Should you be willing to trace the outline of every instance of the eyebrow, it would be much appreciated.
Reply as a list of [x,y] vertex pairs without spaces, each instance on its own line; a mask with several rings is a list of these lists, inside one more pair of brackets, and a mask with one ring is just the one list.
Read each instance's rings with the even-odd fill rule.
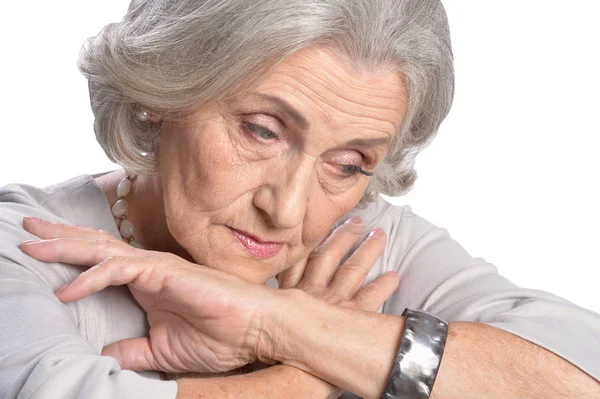
[[387,144],[390,142],[390,138],[386,136],[387,137],[382,137],[363,139],[364,138],[355,139],[351,140],[346,143],[346,145],[362,147],[382,146]]
[[[273,103],[279,107],[286,115],[290,116],[301,129],[305,131],[310,129],[310,124],[306,118],[285,100],[276,96],[259,93],[255,93],[256,96],[262,99]],[[386,137],[366,138],[359,138],[350,140],[345,145],[361,147],[376,147],[385,145],[390,142],[390,137],[384,136]]]
[[295,122],[301,129],[307,131],[310,127],[310,125],[306,118],[303,116],[286,101],[282,98],[270,95],[257,93],[257,96],[264,100],[270,101],[275,104],[285,113],[292,118]]

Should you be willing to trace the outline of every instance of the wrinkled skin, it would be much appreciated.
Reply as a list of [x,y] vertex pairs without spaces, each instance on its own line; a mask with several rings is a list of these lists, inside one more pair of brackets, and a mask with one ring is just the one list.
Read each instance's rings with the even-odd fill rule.
[[[266,76],[250,94],[234,100],[205,106],[182,121],[166,121],[162,129],[159,159],[159,175],[153,179],[138,178],[129,199],[130,207],[129,217],[137,226],[136,238],[147,248],[175,253],[189,260],[237,275],[247,280],[261,283],[305,258],[331,231],[331,226],[357,205],[371,178],[359,173],[345,173],[348,165],[359,166],[370,173],[383,159],[405,113],[405,95],[400,75],[396,72],[356,72],[331,50],[317,47],[303,50],[286,59]],[[249,255],[234,238],[229,228],[235,228],[252,234],[265,241],[283,242],[283,249],[273,258],[259,259]],[[284,100],[300,114],[308,126],[304,125],[266,95]],[[110,200],[114,200],[114,187],[109,184],[106,189]],[[380,140],[374,143],[356,142],[369,139]]]

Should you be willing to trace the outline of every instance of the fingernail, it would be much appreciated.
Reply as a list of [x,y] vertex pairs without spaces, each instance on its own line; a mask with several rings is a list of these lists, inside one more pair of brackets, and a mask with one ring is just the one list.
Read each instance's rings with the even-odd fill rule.
[[39,240],[29,240],[22,242],[21,246],[22,245],[27,245],[37,243],[41,241]]
[[368,236],[369,237],[378,237],[382,235],[383,234],[383,230],[380,228],[376,228],[376,229],[370,232]]
[[349,224],[357,224],[361,222],[363,220],[359,217],[361,216],[353,216],[344,223]]
[[42,219],[35,217],[25,217],[23,218],[24,222],[26,220],[30,222],[39,223],[45,223],[46,221]]

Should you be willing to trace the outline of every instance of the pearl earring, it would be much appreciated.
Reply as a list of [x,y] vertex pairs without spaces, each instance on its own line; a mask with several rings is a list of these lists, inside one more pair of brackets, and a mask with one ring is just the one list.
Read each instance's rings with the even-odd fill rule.
[[150,120],[150,116],[149,112],[145,109],[141,108],[137,113],[137,119],[143,122],[148,122],[146,121]]

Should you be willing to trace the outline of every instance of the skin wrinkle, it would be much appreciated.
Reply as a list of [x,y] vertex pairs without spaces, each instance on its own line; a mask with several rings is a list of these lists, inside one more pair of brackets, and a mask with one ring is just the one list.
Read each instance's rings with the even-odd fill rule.
[[[340,129],[347,128],[345,127],[352,126],[356,126],[358,125],[353,125],[350,123],[346,123],[345,125],[342,123],[339,128]],[[358,131],[362,131],[372,129],[370,130],[374,130],[372,126],[364,126],[364,128],[360,129],[355,129]],[[341,143],[340,142],[339,147],[343,147],[347,146],[347,143]],[[388,132],[385,130],[383,130],[384,134],[388,137],[390,136]],[[327,117],[325,118],[329,123],[331,120],[331,118]],[[377,160],[378,162],[384,157],[379,157],[381,158]],[[304,97],[308,100],[309,100],[309,96]],[[368,137],[369,139],[374,138],[372,137]],[[388,145],[390,140],[391,139],[388,139]],[[377,137],[375,138],[379,138],[381,137]]]
[[[381,106],[377,101],[369,102],[369,97],[360,97],[361,101],[357,101],[352,97],[346,95],[345,86],[338,82],[332,79],[328,79],[326,75],[322,74],[318,64],[313,64],[312,68],[301,66],[299,69],[303,72],[302,76],[316,85],[324,85],[330,90],[336,92],[340,100],[343,100],[348,102],[350,106],[366,106],[376,108],[381,107],[382,110],[388,110],[393,108]],[[355,72],[348,68],[338,68],[337,73],[342,74]],[[367,73],[363,72],[360,78],[367,80],[372,77],[372,73]],[[387,98],[392,104],[396,100],[395,96],[391,96]],[[306,84],[307,91],[312,91],[311,86]],[[380,121],[388,122],[390,121],[384,118]],[[394,127],[394,131],[398,130],[399,125]],[[363,83],[354,81],[353,84],[358,84]],[[384,93],[380,98],[386,98]],[[359,118],[360,114],[353,114]],[[397,75],[401,78],[401,73]]]
[[[349,120],[335,121],[334,118],[328,116],[323,118],[328,124],[332,124],[332,130],[339,130],[346,129],[352,131],[360,132],[372,130],[382,132],[385,136],[390,137],[389,131],[378,126],[374,126],[373,124],[360,124]],[[332,112],[329,110],[322,110],[326,115],[330,115]],[[310,101],[310,96],[305,96],[306,99]],[[344,143],[340,143],[341,146],[344,146]],[[348,115],[356,116],[352,114]],[[376,137],[379,138],[379,136]]]
[[[176,122],[165,120],[161,133],[159,151],[159,172],[157,178],[138,176],[130,197],[130,218],[137,228],[136,239],[147,248],[170,251],[189,260],[234,274],[247,280],[261,283],[302,260],[331,232],[331,227],[358,204],[370,181],[368,177],[359,174],[344,178],[337,163],[356,162],[369,171],[383,160],[405,113],[405,95],[400,74],[394,71],[359,74],[345,65],[343,59],[324,47],[314,47],[299,51],[276,66],[252,89],[255,94],[276,96],[286,101],[306,119],[311,128],[306,131],[281,111],[273,114],[273,105],[255,96],[237,96],[205,105]],[[280,253],[269,259],[258,259],[247,253],[237,241],[227,226],[254,234],[266,241],[286,242]],[[266,126],[279,136],[266,141],[243,127],[248,122]],[[349,141],[379,138],[388,137],[385,144],[369,148],[347,145]],[[157,196],[161,199],[164,224],[160,224],[159,212],[140,214],[138,209],[148,209],[147,202],[155,200]],[[159,204],[149,208],[161,210]],[[366,155],[364,162],[358,150]],[[136,205],[136,201],[144,202],[144,206]]]
[[288,115],[290,115],[295,122],[302,130],[306,130],[310,129],[310,125],[302,115],[296,114],[295,111],[290,113],[286,108],[289,108],[289,104],[278,97],[270,95],[262,94],[255,94],[254,96],[273,102],[279,105],[279,108],[283,109]]
[[[315,97],[322,101],[326,101],[327,99],[318,93],[313,91],[310,85],[301,82],[297,82],[299,86],[304,87],[308,93],[305,93],[300,89],[296,87],[291,87],[304,96],[307,101],[311,101]],[[363,106],[368,104],[362,104],[356,101],[344,98],[344,91],[340,89],[336,94],[340,100],[344,100],[349,104],[343,104],[350,107]],[[332,120],[330,112],[326,109],[322,108],[319,104],[313,103],[316,109],[321,109],[322,113],[320,116],[327,122],[331,122]],[[382,130],[379,126],[366,124],[365,129],[381,129],[380,131],[389,135],[387,128]],[[353,112],[344,111],[347,115],[359,118],[363,116],[360,112],[351,113]],[[391,122],[383,118],[372,117],[371,119],[388,123]],[[378,108],[385,111],[386,110],[388,111],[392,108],[386,108],[382,106],[380,107],[372,107],[374,108]],[[394,123],[391,123],[394,132],[396,132],[398,128]],[[340,126],[346,126],[343,122],[336,124]],[[311,74],[305,77],[310,80]],[[337,107],[333,106],[332,108],[336,109]]]

